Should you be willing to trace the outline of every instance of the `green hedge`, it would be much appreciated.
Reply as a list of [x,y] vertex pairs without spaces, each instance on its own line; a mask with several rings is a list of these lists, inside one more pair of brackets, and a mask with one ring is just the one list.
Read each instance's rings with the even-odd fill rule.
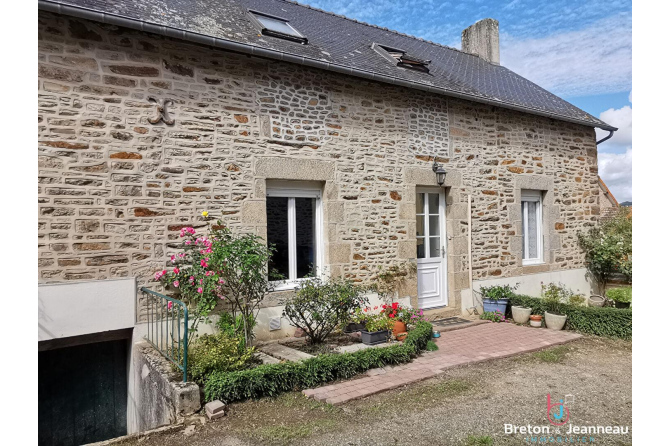
[[215,372],[210,375],[205,384],[205,400],[210,401],[218,399],[227,402],[276,395],[283,392],[316,387],[329,382],[341,379],[347,379],[373,368],[410,362],[421,351],[425,349],[432,335],[432,325],[422,320],[409,332],[405,342],[386,347],[364,349],[353,353],[333,354],[322,355],[302,361],[263,365],[252,369],[233,372]]
[[[567,315],[566,329],[588,334],[632,340],[632,309],[620,309],[609,307],[583,307],[565,304],[561,304],[561,312]],[[508,310],[511,314],[511,305],[524,306],[532,309],[534,314],[543,314],[546,309],[544,299],[520,295],[516,295],[510,299],[510,304]]]

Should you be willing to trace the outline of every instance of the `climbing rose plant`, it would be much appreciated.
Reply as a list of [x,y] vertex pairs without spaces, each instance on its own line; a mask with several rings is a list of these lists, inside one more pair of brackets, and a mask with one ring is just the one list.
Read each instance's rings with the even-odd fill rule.
[[[189,345],[197,335],[197,328],[201,322],[206,321],[219,302],[224,301],[232,308],[234,317],[238,314],[244,316],[245,321],[254,321],[266,293],[273,288],[267,276],[274,278],[274,272],[268,273],[268,263],[273,250],[259,237],[251,234],[233,235],[220,221],[208,228],[208,236],[198,235],[193,227],[182,228],[179,235],[181,240],[181,251],[170,258],[171,267],[156,272],[154,279],[173,292],[189,306],[189,317],[192,321],[188,336]],[[252,326],[244,322],[245,345],[249,345],[252,338]]]

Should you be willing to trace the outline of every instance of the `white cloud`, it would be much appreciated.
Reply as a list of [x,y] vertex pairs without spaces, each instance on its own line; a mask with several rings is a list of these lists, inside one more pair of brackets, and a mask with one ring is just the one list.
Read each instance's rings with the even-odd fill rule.
[[[609,124],[618,128],[613,137],[603,144],[606,144],[608,148],[613,148],[613,146],[618,146],[624,148],[628,147],[632,145],[632,107],[629,106],[625,106],[619,109],[608,109],[600,114],[600,119]],[[609,133],[597,128],[597,137],[599,139],[607,135]]]
[[[598,146],[598,156],[599,174],[619,202],[626,201],[632,201],[632,107],[627,105],[619,109],[608,109],[600,114],[600,119],[618,128],[611,139]],[[599,140],[609,133],[596,128],[596,135]],[[629,101],[632,101],[632,90],[629,96]]]
[[628,201],[632,201],[632,148],[629,148],[624,154],[606,153],[599,153],[598,158],[599,172],[601,177],[615,197],[619,202]]
[[564,97],[573,97],[617,92],[631,88],[632,70],[632,25],[630,15],[618,14],[599,21],[579,30],[562,32],[539,38],[518,39],[508,35],[501,35],[501,61],[504,66],[529,79],[551,92]]

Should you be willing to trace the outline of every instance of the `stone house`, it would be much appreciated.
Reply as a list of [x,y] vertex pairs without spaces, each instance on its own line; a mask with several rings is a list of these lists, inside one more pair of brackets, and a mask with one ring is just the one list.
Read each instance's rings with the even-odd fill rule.
[[[602,203],[594,128],[617,130],[500,65],[497,21],[486,18],[463,31],[463,49],[455,49],[284,0],[214,0],[210,2],[65,0],[39,0],[39,90],[38,95],[40,344],[57,348],[64,339],[72,345],[79,339],[142,339],[144,314],[138,293],[168,261],[181,227],[204,228],[203,210],[236,231],[257,233],[280,246],[274,262],[290,280],[285,290],[269,295],[259,319],[259,338],[277,338],[292,332],[276,303],[314,265],[332,275],[344,275],[360,282],[372,279],[380,267],[416,261],[417,273],[400,297],[441,315],[465,314],[480,303],[474,290],[487,283],[520,283],[520,291],[538,295],[540,282],[560,281],[584,293],[589,287],[576,233],[597,223]],[[128,396],[128,431],[140,428]],[[128,386],[134,387],[133,359],[128,352]]]

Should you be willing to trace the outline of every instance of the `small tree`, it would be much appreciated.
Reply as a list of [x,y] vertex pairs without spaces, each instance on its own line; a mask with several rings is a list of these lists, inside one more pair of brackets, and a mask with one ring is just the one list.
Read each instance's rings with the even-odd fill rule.
[[285,306],[283,316],[289,319],[292,325],[302,329],[307,335],[312,344],[322,343],[329,334],[340,324],[347,321],[351,312],[367,303],[367,299],[364,294],[364,289],[354,284],[352,280],[339,278],[322,279],[313,277],[302,281],[294,296],[288,298],[282,302]]
[[[253,328],[261,304],[266,294],[274,289],[271,280],[279,277],[276,272],[269,270],[268,264],[274,250],[272,246],[268,246],[264,240],[258,236],[252,234],[234,235],[226,228],[213,230],[212,237],[216,240],[210,258],[213,266],[222,280],[221,289],[221,294],[232,306],[233,317],[241,316],[244,329],[245,346],[249,346],[253,338]],[[223,227],[220,223],[215,228]]]
[[619,273],[623,274],[630,280],[632,276],[632,220],[627,209],[622,208],[614,218],[606,221],[600,225],[578,235],[581,248],[585,251],[585,259],[587,268],[597,282],[600,292],[604,292],[606,284],[614,274]]

